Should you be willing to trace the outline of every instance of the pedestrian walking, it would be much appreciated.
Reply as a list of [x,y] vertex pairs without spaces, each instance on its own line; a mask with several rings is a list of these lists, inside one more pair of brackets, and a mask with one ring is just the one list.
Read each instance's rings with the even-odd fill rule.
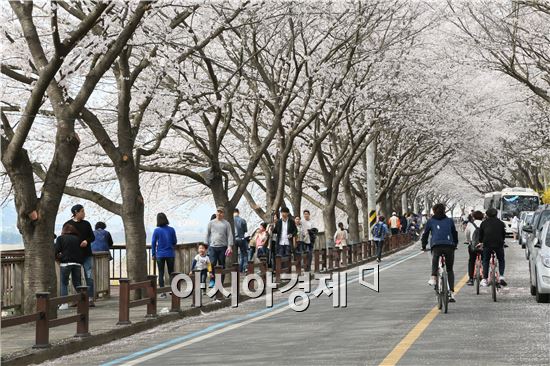
[[246,220],[241,217],[238,208],[235,208],[233,213],[234,217],[234,227],[235,241],[235,245],[238,249],[239,253],[240,271],[242,273],[246,272],[247,265],[248,259],[248,241],[245,237],[248,230]]
[[397,215],[396,212],[393,212],[392,215],[388,221],[388,225],[390,229],[392,235],[397,235],[399,232],[401,228],[401,221]]
[[268,240],[269,244],[268,249],[268,264],[270,268],[274,269],[275,263],[275,258],[278,244],[277,243],[277,235],[274,231],[276,225],[279,220],[279,215],[275,212],[272,216],[272,222],[268,226],[267,230],[268,234]]
[[[253,242],[256,250],[256,255],[258,259],[267,256],[267,248],[268,234],[267,229],[268,225],[266,222],[262,222],[256,230],[251,238],[251,246]],[[250,260],[254,259],[251,255]]]
[[306,241],[304,244],[304,251],[306,255],[306,259],[305,270],[309,272],[311,270],[311,266],[313,254],[314,247],[318,231],[311,219],[311,212],[307,209],[303,211],[303,220],[300,220],[304,230],[308,233],[309,237],[309,242]]
[[286,207],[281,208],[281,217],[276,224],[273,232],[277,235],[277,255],[284,257],[290,256],[291,249],[295,246],[295,237],[297,233],[297,229],[294,221],[290,219],[290,210]]
[[207,256],[207,251],[208,245],[204,243],[200,243],[198,246],[198,254],[194,258],[192,262],[191,271],[189,275],[192,276],[192,271],[196,270],[200,271],[200,283],[205,285],[204,291],[206,291],[206,281],[208,274],[212,272],[212,267],[210,259],[208,255]]
[[384,216],[379,216],[378,221],[373,227],[371,231],[373,238],[374,244],[375,242],[377,262],[381,262],[381,258],[384,241],[386,236],[390,232],[385,222]]
[[347,246],[348,234],[344,227],[344,224],[341,222],[338,223],[338,228],[335,234],[334,233],[334,238],[335,246],[341,248]]
[[[213,267],[211,277],[210,285],[213,286],[213,281],[215,273],[215,268],[218,264],[225,270],[226,257],[231,255],[233,250],[234,240],[233,241],[234,235],[230,223],[224,219],[225,213],[225,207],[218,207],[216,213],[216,218],[212,220],[208,223],[205,243],[208,244],[208,254]],[[222,283],[225,277],[222,273]]]

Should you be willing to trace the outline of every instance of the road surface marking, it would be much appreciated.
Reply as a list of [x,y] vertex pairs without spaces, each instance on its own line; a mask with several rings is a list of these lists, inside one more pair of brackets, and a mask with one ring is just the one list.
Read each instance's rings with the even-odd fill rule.
[[[272,316],[289,309],[288,301],[284,301],[275,305],[271,308],[263,309],[238,318],[218,323],[201,330],[164,342],[148,348],[108,362],[103,364],[103,366],[109,366],[121,364],[126,365],[135,365],[189,345],[241,327]],[[424,252],[420,251],[397,260],[390,262],[379,270],[379,272],[389,269],[417,256]],[[358,276],[347,281],[345,285],[359,281],[359,276]],[[357,268],[353,268],[345,272],[357,271]],[[310,297],[314,294],[309,294]]]
[[[425,317],[419,321],[413,329],[403,338],[380,364],[382,366],[387,366],[396,365],[408,350],[421,335],[424,331],[437,316],[441,312],[436,305],[435,307],[431,309]],[[455,293],[458,293],[468,280],[468,275],[466,274],[460,281],[455,288]]]

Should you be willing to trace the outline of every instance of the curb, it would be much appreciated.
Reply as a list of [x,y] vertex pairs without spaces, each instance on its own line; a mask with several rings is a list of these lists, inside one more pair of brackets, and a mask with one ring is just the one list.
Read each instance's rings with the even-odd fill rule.
[[[178,313],[171,313],[153,318],[147,318],[119,328],[112,329],[103,333],[95,334],[85,338],[68,338],[58,341],[52,342],[51,348],[45,349],[36,349],[30,348],[12,353],[1,357],[1,364],[8,366],[36,364],[65,356],[109,343],[115,340],[133,335],[150,329],[159,325],[165,324],[169,322],[214,311],[231,306],[231,298],[215,303],[206,304],[199,308],[192,308],[181,311]],[[330,271],[320,273],[325,274],[349,270],[367,263],[375,258],[369,258],[353,264],[344,268],[334,268]],[[383,258],[415,245],[416,242],[411,242],[410,244],[383,254]],[[251,298],[241,294],[239,298],[239,303],[249,300]]]

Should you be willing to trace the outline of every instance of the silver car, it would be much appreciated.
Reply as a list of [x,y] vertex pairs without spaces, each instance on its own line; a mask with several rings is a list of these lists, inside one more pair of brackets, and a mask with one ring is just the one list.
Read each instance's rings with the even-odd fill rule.
[[540,237],[534,240],[529,257],[529,262],[531,293],[536,296],[536,301],[540,303],[546,303],[550,302],[550,221],[547,221],[544,225]]
[[520,218],[518,230],[518,244],[522,246],[522,248],[525,248],[528,234],[522,230],[525,224],[530,224],[534,214],[534,211],[523,211],[520,216]]

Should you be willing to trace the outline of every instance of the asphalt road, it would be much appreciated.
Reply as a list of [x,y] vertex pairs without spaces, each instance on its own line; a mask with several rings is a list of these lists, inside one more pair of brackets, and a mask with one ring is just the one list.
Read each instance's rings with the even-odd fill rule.
[[[499,293],[497,303],[493,302],[487,288],[476,296],[473,287],[465,286],[458,291],[456,304],[451,302],[448,315],[433,310],[435,303],[434,291],[428,285],[430,262],[430,253],[421,253],[417,245],[385,259],[380,266],[380,293],[370,290],[356,282],[357,270],[349,270],[346,308],[333,308],[332,299],[324,295],[312,299],[308,310],[298,313],[288,308],[288,293],[275,296],[273,309],[266,309],[264,298],[245,302],[237,308],[230,308],[161,326],[144,333],[56,360],[51,365],[104,364],[182,365],[373,365],[397,363],[403,365],[550,365],[550,304],[537,304],[529,293],[527,263],[519,246],[511,243],[506,252],[508,287]],[[461,245],[456,254],[455,275],[457,283],[465,277],[467,256],[465,245]]]

